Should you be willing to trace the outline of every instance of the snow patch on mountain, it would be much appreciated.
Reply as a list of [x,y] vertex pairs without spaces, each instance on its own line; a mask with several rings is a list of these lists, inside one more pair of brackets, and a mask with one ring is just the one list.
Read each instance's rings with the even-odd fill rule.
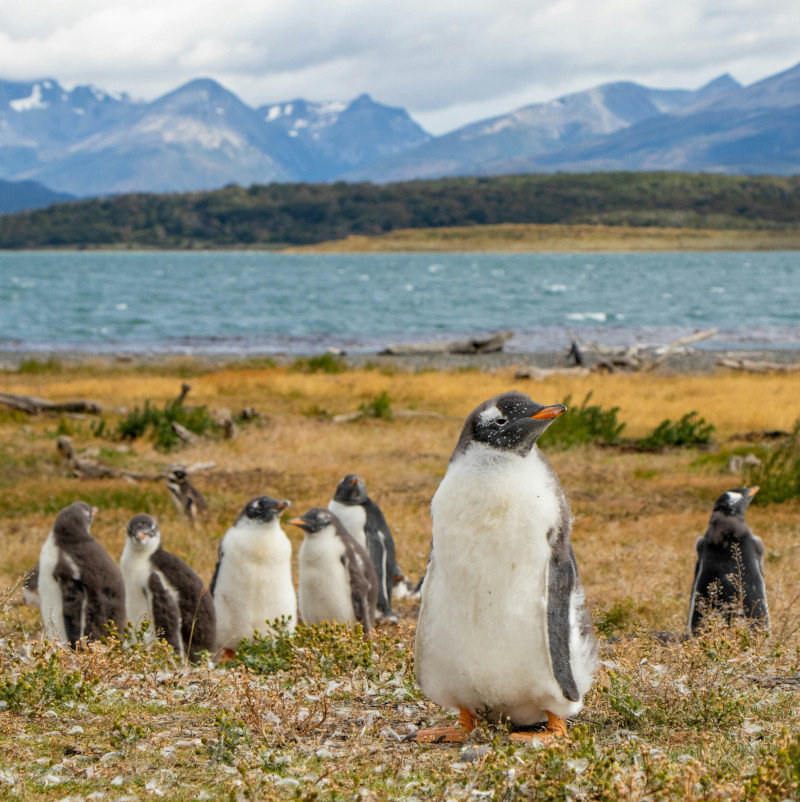
[[[27,97],[11,100],[9,104],[12,109],[17,112],[23,112],[38,109],[44,109],[48,108],[50,104],[43,100],[42,87],[39,83],[33,85],[31,95]],[[45,88],[50,88],[49,82],[45,82]]]

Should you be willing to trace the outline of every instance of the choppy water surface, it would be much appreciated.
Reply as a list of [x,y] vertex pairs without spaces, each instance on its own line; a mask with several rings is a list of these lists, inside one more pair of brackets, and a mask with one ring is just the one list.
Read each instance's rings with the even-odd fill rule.
[[386,343],[452,338],[504,329],[516,332],[507,350],[526,351],[558,349],[577,336],[610,344],[666,342],[701,328],[717,327],[721,332],[704,347],[798,347],[800,343],[800,254],[789,252],[684,254],[446,254],[322,254],[138,252],[130,253],[0,252],[0,349],[249,353],[312,352],[334,344],[353,351],[377,351]]

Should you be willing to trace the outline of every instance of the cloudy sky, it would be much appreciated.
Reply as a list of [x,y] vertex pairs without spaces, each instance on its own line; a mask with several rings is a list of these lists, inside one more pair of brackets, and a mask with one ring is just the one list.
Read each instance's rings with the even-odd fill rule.
[[195,77],[213,77],[252,105],[301,97],[313,100],[350,99],[365,91],[381,102],[405,107],[432,133],[441,133],[471,121],[609,81],[633,80],[653,86],[695,88],[727,71],[746,85],[800,62],[800,0],[401,0],[136,0],[120,3],[115,0],[0,0],[0,78],[22,80],[53,77],[69,88],[83,82],[149,100]]

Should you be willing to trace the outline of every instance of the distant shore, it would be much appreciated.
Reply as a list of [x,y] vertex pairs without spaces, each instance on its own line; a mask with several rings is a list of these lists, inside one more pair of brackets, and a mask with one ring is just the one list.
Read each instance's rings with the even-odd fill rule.
[[455,252],[554,252],[558,253],[583,252],[644,252],[800,250],[800,229],[766,230],[706,229],[590,225],[573,225],[504,224],[498,225],[468,226],[399,230],[378,236],[351,236],[307,246],[284,248],[283,253]]
[[[228,353],[206,353],[199,351],[188,354],[175,354],[146,352],[35,351],[0,351],[0,371],[20,371],[34,373],[56,373],[62,368],[92,367],[103,370],[143,366],[180,371],[188,367],[201,370],[229,369],[257,369],[268,365],[293,366],[311,358],[320,356],[319,352],[307,354],[289,353],[236,355]],[[397,370],[410,372],[431,371],[495,371],[513,367],[564,368],[575,364],[568,358],[567,349],[529,352],[504,351],[482,354],[462,354],[444,353],[389,355],[372,352],[347,353],[334,357],[349,369]],[[657,372],[663,374],[712,373],[720,369],[719,360],[723,358],[762,361],[783,365],[800,364],[800,348],[753,349],[696,349],[672,354],[658,366]],[[587,354],[586,365],[591,367],[598,360]]]

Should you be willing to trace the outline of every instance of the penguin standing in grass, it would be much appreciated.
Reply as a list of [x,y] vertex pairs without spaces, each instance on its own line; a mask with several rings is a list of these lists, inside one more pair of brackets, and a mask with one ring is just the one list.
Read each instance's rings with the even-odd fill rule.
[[202,651],[213,652],[216,647],[216,615],[211,595],[200,578],[187,564],[162,548],[160,527],[151,515],[139,514],[132,518],[127,527],[126,540],[120,563],[125,583],[127,618],[135,628],[149,621],[149,637],[162,637],[180,654],[197,663]]
[[38,590],[46,638],[57,640],[74,648],[81,638],[96,640],[105,636],[109,629],[122,633],[126,624],[124,584],[122,574],[114,561],[90,533],[89,528],[96,511],[85,502],[77,501],[60,511],[40,552]]
[[363,478],[355,474],[349,474],[340,481],[336,489],[334,497],[328,504],[328,509],[332,511],[353,537],[369,554],[378,579],[378,609],[380,619],[397,624],[398,618],[391,607],[392,595],[396,580],[403,578],[396,562],[394,540],[385,518],[377,504],[369,498]]
[[280,525],[280,513],[290,505],[289,500],[279,501],[269,496],[260,496],[249,501],[222,539],[211,587],[217,616],[217,644],[231,655],[242,639],[250,639],[255,632],[265,633],[275,619],[286,618],[289,632],[294,632],[297,618],[297,602],[291,572],[291,544]]
[[336,516],[328,509],[314,507],[301,517],[292,519],[288,522],[303,529],[305,534],[299,553],[299,606],[302,620],[307,623],[316,623],[326,620],[332,620],[351,625],[360,623],[366,636],[374,625],[378,593],[378,580],[368,553],[348,532]]
[[566,734],[566,718],[579,712],[596,668],[596,644],[570,542],[572,515],[557,476],[535,443],[545,429],[567,410],[563,405],[542,406],[519,392],[509,392],[484,402],[469,415],[432,504],[433,546],[424,583],[415,643],[415,670],[419,685],[436,704],[460,710],[459,727],[441,727],[415,732],[409,739],[424,741],[463,741],[476,725],[478,710],[494,721],[501,719],[522,727],[547,722],[545,733],[516,732],[512,737],[530,742],[534,737]]
[[696,541],[697,558],[686,630],[690,636],[697,634],[705,618],[719,613],[730,624],[735,617],[747,618],[753,626],[769,631],[770,621],[763,572],[764,545],[762,541],[752,533],[745,521],[745,512],[760,487],[755,486],[747,488],[736,488],[721,495],[715,502],[706,533]]

